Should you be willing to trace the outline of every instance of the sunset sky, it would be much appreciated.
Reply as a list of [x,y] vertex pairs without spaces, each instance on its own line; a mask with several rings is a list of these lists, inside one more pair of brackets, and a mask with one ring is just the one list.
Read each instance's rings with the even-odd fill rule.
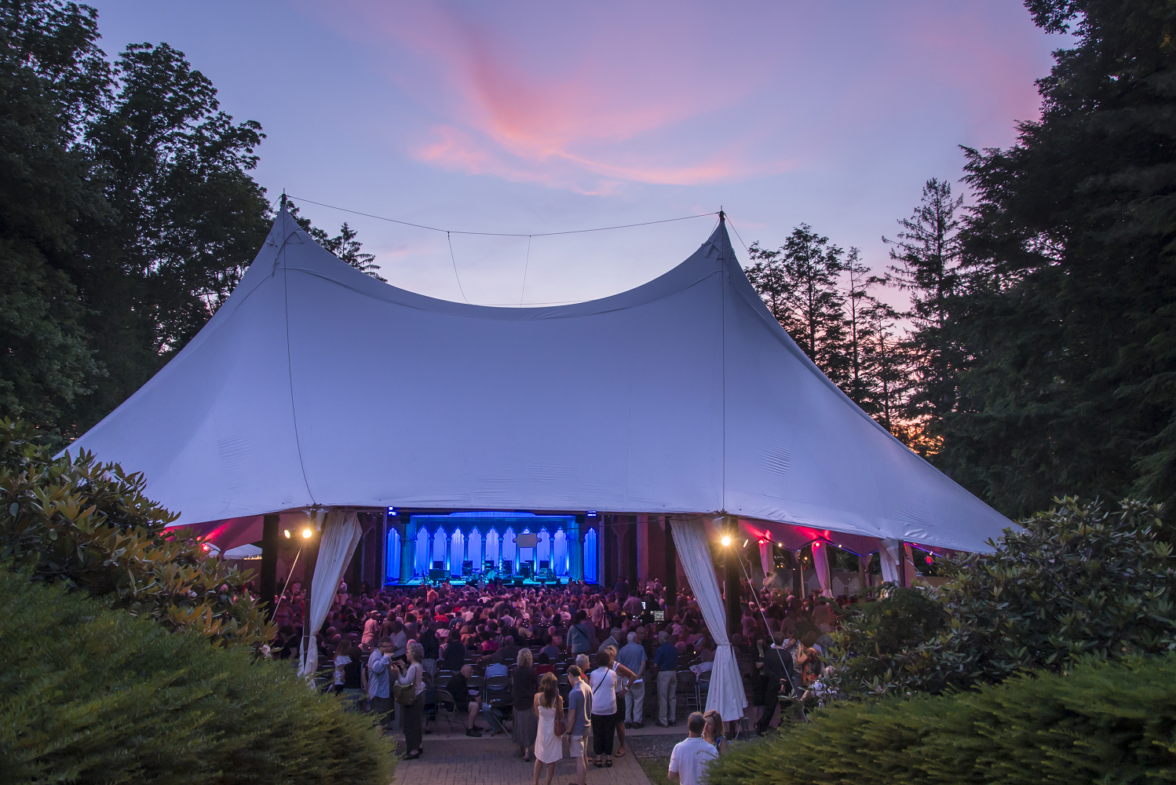
[[[861,247],[865,262],[881,269],[898,218],[909,215],[927,177],[960,178],[963,146],[1007,146],[1015,139],[1015,122],[1037,117],[1036,79],[1048,73],[1051,51],[1066,41],[1037,31],[1019,0],[772,2],[411,2],[275,0],[177,2],[98,0],[103,46],[112,56],[128,42],[166,42],[180,49],[218,87],[223,108],[239,120],[257,119],[267,135],[256,176],[275,199],[283,188],[291,194],[368,213],[453,229],[530,233],[634,223],[726,209],[744,242],[778,246],[795,224],[808,223],[840,245]],[[713,217],[643,228],[557,238],[451,238],[462,289],[470,302],[503,305],[578,301],[626,290],[673,267],[695,249],[714,227]],[[305,204],[302,212],[329,230],[348,220],[394,285],[446,299],[461,300],[445,236]]]

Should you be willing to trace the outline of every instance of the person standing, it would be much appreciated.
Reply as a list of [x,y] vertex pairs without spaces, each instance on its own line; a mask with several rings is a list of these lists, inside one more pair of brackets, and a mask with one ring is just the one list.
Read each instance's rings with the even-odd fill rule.
[[578,783],[573,785],[585,785],[587,761],[587,749],[584,738],[589,728],[592,699],[592,694],[583,677],[583,672],[578,665],[573,665],[567,670],[568,679],[571,686],[568,701],[568,717],[566,723],[566,731],[569,741],[569,755],[576,760]]
[[390,668],[392,668],[392,657],[393,645],[390,638],[384,638],[379,641],[379,646],[370,656],[368,662],[368,692],[371,711],[378,716],[377,722],[383,726],[387,726],[392,716],[393,707],[390,688]]
[[535,709],[535,697],[538,690],[538,677],[533,667],[533,655],[529,649],[520,649],[517,654],[517,665],[512,676],[513,718],[512,738],[519,747],[525,762],[530,762],[536,738],[538,714]]
[[394,663],[400,675],[396,683],[401,687],[411,686],[414,700],[410,703],[400,703],[402,708],[401,715],[406,749],[405,760],[413,760],[423,755],[423,716],[424,700],[423,669],[422,662],[424,653],[422,644],[414,641],[406,647],[408,665],[401,662]]
[[616,689],[617,675],[611,668],[611,658],[608,651],[597,653],[596,660],[597,667],[589,676],[589,686],[592,692],[591,724],[594,741],[595,766],[599,768],[603,766],[612,767],[614,727],[617,715]]
[[638,641],[637,632],[629,632],[627,636],[628,643],[618,651],[618,661],[635,674],[629,683],[625,698],[624,727],[633,728],[644,728],[643,715],[645,689],[644,676],[647,664],[647,655],[645,649]]
[[540,691],[533,696],[533,711],[537,719],[537,733],[533,742],[535,758],[533,785],[538,785],[541,770],[546,764],[547,770],[546,784],[551,785],[556,764],[562,757],[562,740],[554,734],[555,719],[563,714],[564,704],[559,692],[557,679],[553,673],[545,673],[540,684]]
[[705,781],[706,766],[719,756],[715,746],[702,737],[706,723],[702,713],[695,712],[690,714],[687,722],[688,738],[675,746],[671,754],[668,770],[669,781],[679,782],[683,785],[699,785]]
[[660,646],[655,654],[654,663],[657,668],[658,712],[658,726],[667,727],[676,724],[676,697],[678,654],[677,647],[671,642],[669,634],[664,630],[659,633]]

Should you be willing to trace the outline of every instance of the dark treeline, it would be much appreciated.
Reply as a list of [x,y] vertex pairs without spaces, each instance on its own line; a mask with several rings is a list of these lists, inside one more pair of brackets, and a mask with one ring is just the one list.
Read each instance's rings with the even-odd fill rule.
[[[883,276],[865,277],[855,258],[802,224],[776,252],[753,246],[751,277],[770,308],[810,357],[856,402],[958,481],[1010,516],[1045,508],[1054,495],[1067,493],[1118,499],[1131,493],[1167,503],[1176,495],[1176,16],[1164,0],[1026,0],[1035,23],[1047,31],[1072,33],[1075,46],[1057,51],[1051,74],[1037,83],[1042,99],[1041,121],[1020,124],[1018,143],[1009,149],[968,150],[962,179],[975,198],[966,209],[946,181],[928,180],[921,201],[891,242],[891,263]],[[879,303],[870,289],[882,285],[901,286],[911,297],[908,311],[896,314]]]
[[[213,84],[169,45],[135,44],[111,60],[98,46],[97,14],[93,9],[55,0],[0,0],[0,414],[23,417],[54,437],[70,439],[102,418],[145,382],[194,336],[228,295],[263,242],[273,217],[265,191],[250,177],[264,133],[256,121],[236,122],[219,108]],[[363,271],[373,274],[373,257],[364,253],[349,226],[334,238],[300,220],[330,250]]]

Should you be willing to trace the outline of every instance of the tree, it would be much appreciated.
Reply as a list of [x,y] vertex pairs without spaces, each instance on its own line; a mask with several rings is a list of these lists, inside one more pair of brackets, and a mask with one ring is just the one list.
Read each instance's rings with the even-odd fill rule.
[[910,353],[905,336],[900,334],[897,325],[900,316],[894,308],[871,297],[864,304],[862,318],[867,326],[865,356],[869,382],[872,386],[872,415],[888,430],[910,446],[918,446],[922,440],[921,428],[905,419],[912,369]]
[[844,352],[848,369],[847,378],[843,388],[847,395],[872,416],[878,413],[875,379],[871,376],[870,357],[874,325],[869,317],[871,309],[875,302],[869,293],[869,288],[880,281],[878,277],[870,275],[870,268],[860,262],[860,250],[851,247],[842,267],[849,284],[845,293],[845,341]]
[[87,256],[69,271],[91,313],[88,326],[97,355],[110,377],[78,406],[75,415],[79,432],[98,420],[138,388],[195,335],[231,291],[269,232],[270,213],[263,189],[247,174],[257,163],[255,150],[264,137],[257,122],[236,123],[220,109],[212,83],[169,45],[132,44],[117,59],[113,67],[113,95],[86,124],[83,141],[103,180],[103,196],[118,216],[109,226],[92,227],[87,237]]
[[362,245],[357,238],[357,231],[349,227],[348,223],[344,222],[338,235],[331,237],[326,231],[312,225],[310,219],[301,215],[298,207],[291,201],[286,198],[285,203],[290,214],[302,229],[325,249],[347,264],[381,282],[388,282],[377,273],[380,268],[375,262],[375,255],[363,252]]
[[81,262],[78,228],[82,222],[102,222],[110,218],[88,156],[75,138],[84,119],[106,100],[109,70],[97,45],[97,24],[94,10],[60,2],[12,2],[0,4],[0,281],[0,412],[22,416],[49,432],[60,429],[64,411],[89,390],[100,373],[83,324],[87,314],[65,269]]
[[957,402],[943,423],[944,444],[936,460],[959,480],[1011,516],[1042,507],[1059,490],[1116,498],[1135,492],[1169,504],[1176,500],[1176,121],[1176,20],[1164,0],[1028,0],[1036,24],[1049,32],[1071,31],[1077,45],[1057,51],[1051,75],[1040,81],[1042,119],[1021,124],[1017,144],[1006,150],[966,150],[966,178],[977,198],[959,239],[968,279],[945,327],[968,364],[958,375]]
[[911,422],[926,422],[933,432],[937,430],[943,418],[953,407],[955,398],[955,361],[945,331],[952,299],[958,294],[961,283],[958,235],[960,223],[955,214],[962,204],[962,197],[953,199],[949,183],[932,178],[923,187],[921,201],[910,218],[898,220],[902,229],[895,240],[882,240],[892,245],[891,258],[899,264],[889,266],[890,280],[902,290],[910,292],[911,309],[902,315],[911,322],[907,343],[917,359],[916,369],[917,381],[907,401],[905,416]]
[[771,251],[763,249],[755,242],[751,247],[751,258],[756,261],[747,271],[748,278],[764,300],[769,309],[809,358],[835,383],[843,383],[849,376],[849,364],[844,352],[844,297],[839,288],[839,277],[843,269],[843,249],[829,243],[828,238],[817,235],[808,225],[802,224],[794,230],[780,249]]

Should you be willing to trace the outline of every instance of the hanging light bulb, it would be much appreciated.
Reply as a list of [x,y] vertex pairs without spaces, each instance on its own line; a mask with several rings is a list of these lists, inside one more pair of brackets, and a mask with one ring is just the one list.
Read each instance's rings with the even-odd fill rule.
[[313,533],[312,529],[308,527],[303,529],[302,536],[304,539],[308,539],[312,537]]
[[731,539],[729,535],[723,535],[721,539],[721,543],[723,547],[728,547],[731,543]]

